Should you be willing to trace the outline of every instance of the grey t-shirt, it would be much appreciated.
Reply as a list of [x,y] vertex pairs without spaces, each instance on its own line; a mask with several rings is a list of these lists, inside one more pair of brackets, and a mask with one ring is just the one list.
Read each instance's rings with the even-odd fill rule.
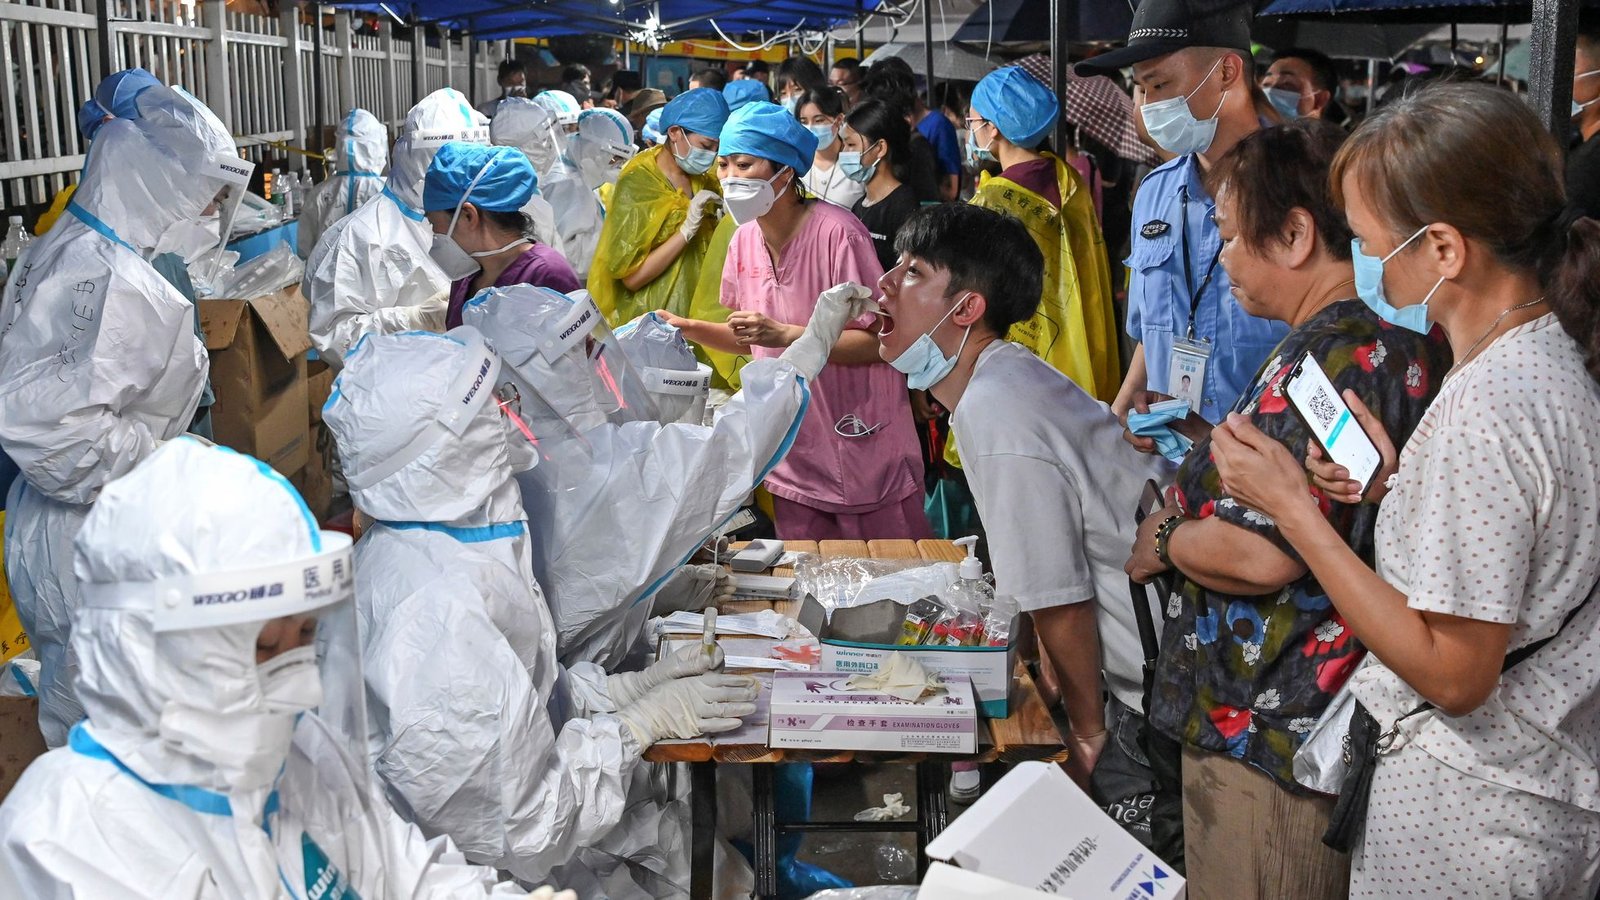
[[1127,578],[1123,570],[1137,532],[1133,516],[1147,479],[1164,486],[1172,479],[1173,467],[1161,457],[1139,453],[1122,439],[1122,427],[1109,408],[1020,345],[997,340],[981,353],[972,378],[952,417],[952,428],[977,508],[987,533],[997,592],[1015,597],[1021,610],[1034,611],[1088,601],[1096,601],[1104,670],[1109,690],[1134,710],[1142,707],[1141,648]]

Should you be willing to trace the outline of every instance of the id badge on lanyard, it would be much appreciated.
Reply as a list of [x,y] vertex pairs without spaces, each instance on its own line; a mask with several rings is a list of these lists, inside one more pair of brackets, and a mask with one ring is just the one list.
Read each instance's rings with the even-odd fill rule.
[[1198,413],[1201,407],[1205,374],[1212,351],[1212,342],[1203,339],[1187,338],[1175,341],[1169,362],[1168,381],[1168,392],[1175,398],[1189,401],[1191,409]]
[[1184,273],[1185,287],[1192,290],[1187,331],[1185,338],[1175,341],[1169,364],[1167,388],[1169,393],[1175,398],[1189,401],[1191,409],[1197,413],[1201,410],[1205,375],[1213,349],[1212,341],[1195,336],[1195,322],[1200,304],[1213,277],[1220,257],[1220,246],[1213,256],[1198,286],[1194,286],[1188,235],[1188,192],[1185,184],[1180,189]]

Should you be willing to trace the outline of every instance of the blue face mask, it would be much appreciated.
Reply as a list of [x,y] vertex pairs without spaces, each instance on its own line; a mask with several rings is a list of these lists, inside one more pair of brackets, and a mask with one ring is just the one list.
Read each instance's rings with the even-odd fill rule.
[[714,165],[716,158],[716,152],[705,148],[696,147],[685,138],[685,143],[690,147],[687,156],[679,155],[675,148],[670,148],[678,165],[686,174],[697,175],[705,173]]
[[1399,308],[1390,304],[1385,295],[1383,284],[1384,267],[1387,262],[1426,231],[1428,226],[1424,226],[1382,259],[1363,253],[1360,238],[1352,239],[1352,257],[1357,295],[1370,309],[1386,322],[1422,334],[1427,334],[1430,328],[1427,316],[1427,303],[1445,280],[1442,276],[1420,303]]
[[836,138],[836,134],[833,126],[829,124],[822,125],[813,125],[807,126],[808,130],[817,138],[817,150],[824,150],[831,146]]
[[[989,147],[977,147],[975,136],[976,128],[967,131],[967,157],[974,165],[982,163],[995,161],[995,157]],[[991,138],[990,148],[994,142]]]
[[799,95],[790,95],[782,99],[781,104],[786,111],[793,115],[797,112],[799,100]]
[[1197,120],[1188,104],[1189,100],[1210,78],[1220,64],[1219,58],[1201,82],[1188,95],[1146,104],[1139,109],[1148,134],[1158,145],[1168,152],[1179,155],[1205,152],[1213,142],[1218,125],[1218,117],[1227,92],[1209,119]]
[[945,356],[932,337],[933,333],[960,308],[969,293],[956,302],[941,320],[930,330],[919,337],[906,350],[890,363],[892,367],[906,375],[908,387],[915,390],[927,390],[943,380],[953,369],[970,335],[971,326],[969,325],[955,354],[949,357]]
[[870,182],[874,176],[881,160],[868,164],[862,162],[863,153],[856,151],[841,151],[837,164],[845,177],[852,181],[863,184]]
[[1280,114],[1287,123],[1300,118],[1299,107],[1302,97],[1301,93],[1279,88],[1266,88],[1264,91],[1269,102]]

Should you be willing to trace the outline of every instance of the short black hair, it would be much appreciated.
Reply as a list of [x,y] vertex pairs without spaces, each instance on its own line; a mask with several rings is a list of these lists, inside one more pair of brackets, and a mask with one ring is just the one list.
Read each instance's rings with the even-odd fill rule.
[[562,76],[562,81],[567,83],[574,82],[578,82],[590,76],[590,70],[584,64],[569,64],[563,69]]
[[858,73],[861,67],[860,61],[853,57],[843,57],[833,61],[830,68],[835,69]]
[[1318,50],[1307,48],[1287,48],[1276,52],[1274,60],[1290,58],[1303,60],[1310,67],[1315,88],[1322,91],[1335,92],[1339,85],[1339,80],[1336,65],[1331,57]]
[[696,72],[692,77],[701,87],[719,90],[723,89],[728,81],[727,71],[719,67],[707,67]]
[[1600,12],[1592,9],[1580,9],[1577,27],[1577,36],[1580,41],[1591,46],[1600,45]]
[[796,109],[797,116],[800,109],[809,104],[815,105],[824,116],[837,117],[843,114],[845,109],[845,95],[842,89],[829,85],[808,90],[798,103]]
[[949,273],[949,292],[976,291],[988,301],[983,320],[999,337],[1005,337],[1013,325],[1029,320],[1041,306],[1044,260],[1040,249],[1019,219],[996,211],[966,203],[952,202],[924,207],[907,219],[898,231],[894,243],[897,253],[913,256]]
[[506,58],[499,63],[497,71],[497,82],[502,82],[510,76],[514,74],[526,74],[526,69],[524,63],[515,58]]
[[742,70],[748,74],[767,73],[770,71],[767,62],[758,59],[748,61]]

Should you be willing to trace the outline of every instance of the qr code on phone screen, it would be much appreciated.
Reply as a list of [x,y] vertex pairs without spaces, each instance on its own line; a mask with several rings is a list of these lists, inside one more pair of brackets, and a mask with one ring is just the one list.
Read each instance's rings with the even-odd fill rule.
[[1337,410],[1329,398],[1323,393],[1319,392],[1311,395],[1309,402],[1310,411],[1316,419],[1320,428],[1325,429],[1331,428],[1338,414]]

